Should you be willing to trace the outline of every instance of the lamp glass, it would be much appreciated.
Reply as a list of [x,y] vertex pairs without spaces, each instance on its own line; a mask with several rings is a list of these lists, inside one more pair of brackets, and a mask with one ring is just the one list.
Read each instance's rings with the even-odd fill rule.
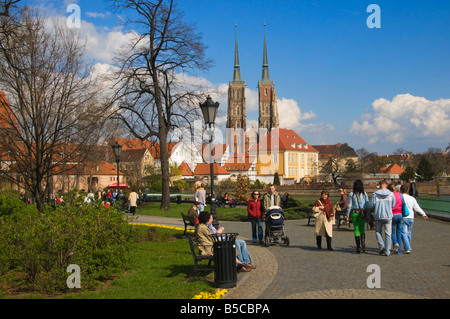
[[118,160],[120,159],[122,148],[122,146],[118,144],[117,140],[112,147],[116,158]]

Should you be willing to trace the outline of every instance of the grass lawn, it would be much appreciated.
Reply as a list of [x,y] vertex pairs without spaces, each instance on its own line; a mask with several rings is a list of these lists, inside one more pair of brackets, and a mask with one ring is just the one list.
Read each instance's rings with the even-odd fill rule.
[[[130,264],[128,270],[103,283],[94,291],[79,291],[75,289],[64,294],[52,295],[46,295],[32,289],[25,289],[21,288],[22,277],[21,273],[7,274],[0,278],[0,299],[40,299],[45,298],[70,299],[190,299],[202,292],[215,293],[214,280],[214,273],[210,271],[201,271],[193,278],[193,260],[187,239],[183,234],[184,230],[176,230],[157,227],[139,226],[133,226],[138,228],[140,239],[133,247],[130,252]],[[81,284],[83,287],[83,273],[81,268]],[[207,265],[207,261],[202,261],[201,265]]]
[[[181,204],[171,203],[171,209],[167,211],[160,210],[160,203],[147,203],[142,206],[140,210],[138,208],[135,214],[140,214],[150,216],[159,216],[166,217],[181,218],[181,214],[182,212],[187,215],[187,213],[192,204]],[[216,211],[219,219],[221,220],[236,221],[247,221],[247,212],[246,207],[242,206],[238,206],[235,208],[231,208],[217,207]],[[206,210],[209,211],[209,207],[206,207]]]
[[192,277],[193,269],[193,261],[188,242],[183,235],[183,231],[167,229],[156,227],[136,226],[143,235],[141,241],[131,250],[131,270],[115,279],[105,284],[98,291],[72,294],[65,296],[65,298],[104,299],[140,299],[144,298],[155,299],[190,299],[200,292],[214,292],[212,272],[202,272],[196,277]]

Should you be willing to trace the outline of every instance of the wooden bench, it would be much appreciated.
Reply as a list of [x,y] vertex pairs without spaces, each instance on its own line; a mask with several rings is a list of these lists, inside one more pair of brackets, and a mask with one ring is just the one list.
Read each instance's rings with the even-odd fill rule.
[[215,268],[211,268],[211,264],[215,256],[211,255],[200,255],[200,253],[197,253],[198,245],[190,235],[187,235],[187,236],[189,242],[190,248],[194,261],[194,277],[199,269],[199,265],[198,263],[203,260],[207,260],[209,261],[207,266],[205,267],[207,268],[203,268],[200,270],[211,271]]
[[186,215],[182,213],[181,214],[184,224],[185,228],[184,233],[185,236],[188,228],[188,226],[194,227],[195,230],[196,224],[195,226],[195,221],[187,215]]
[[314,221],[315,223],[315,219],[313,215],[314,215],[312,209],[313,208],[308,208],[307,211],[307,215],[308,221],[307,225],[310,226],[311,221]]

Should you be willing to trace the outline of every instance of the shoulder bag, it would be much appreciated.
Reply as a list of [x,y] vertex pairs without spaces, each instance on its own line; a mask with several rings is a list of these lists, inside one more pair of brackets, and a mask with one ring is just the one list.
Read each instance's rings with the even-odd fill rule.
[[402,217],[406,217],[409,216],[409,211],[404,200],[403,195],[401,195],[402,201]]

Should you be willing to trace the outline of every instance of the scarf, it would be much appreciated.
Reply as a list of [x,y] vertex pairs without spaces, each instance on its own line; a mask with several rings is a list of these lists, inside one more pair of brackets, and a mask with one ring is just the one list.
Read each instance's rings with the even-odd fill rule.
[[317,201],[316,202],[314,206],[316,207],[319,206],[324,206],[323,212],[324,211],[327,215],[328,216],[333,216],[333,207],[331,202],[328,197],[326,200],[323,200],[322,198]]

